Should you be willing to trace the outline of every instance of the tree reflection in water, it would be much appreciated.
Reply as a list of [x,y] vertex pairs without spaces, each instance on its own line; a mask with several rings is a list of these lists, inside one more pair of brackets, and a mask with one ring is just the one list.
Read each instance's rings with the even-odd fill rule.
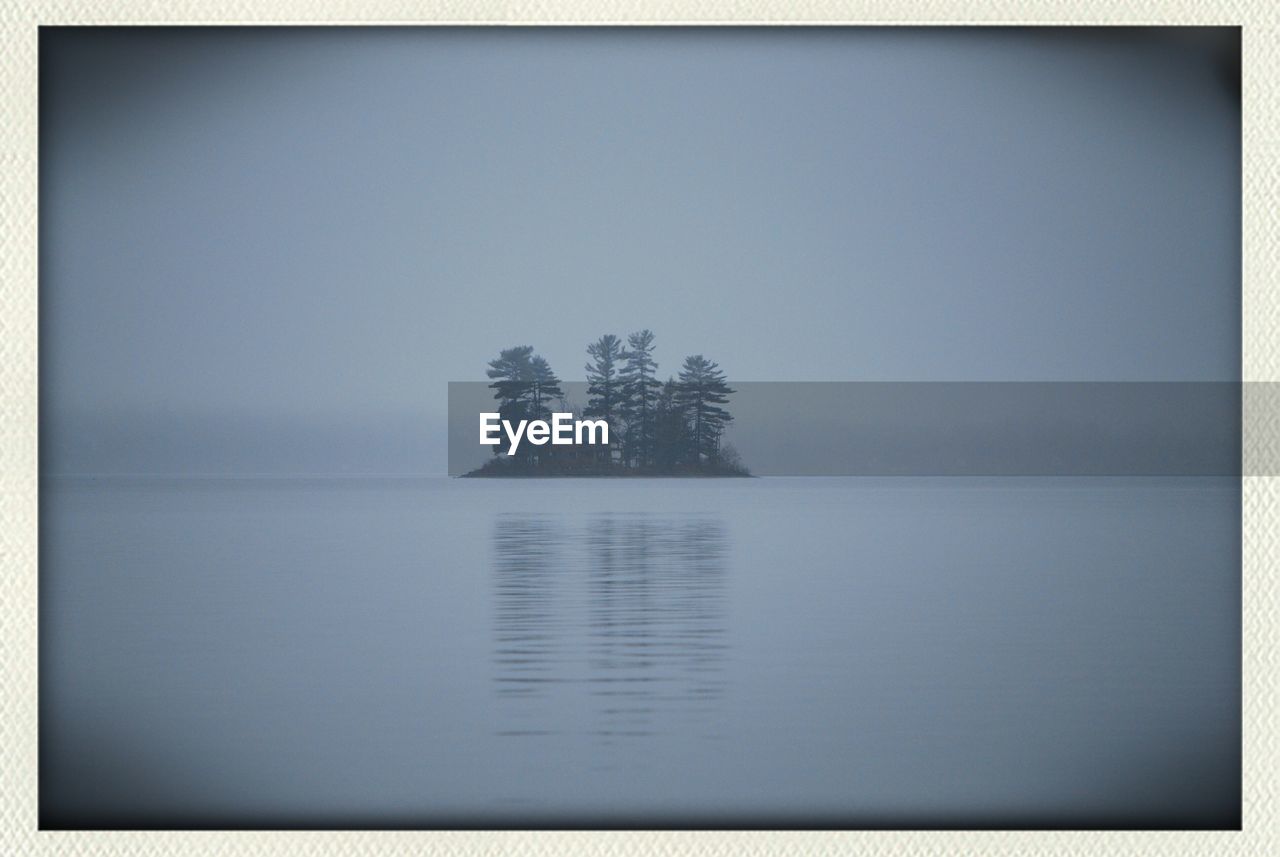
[[533,736],[584,730],[602,743],[643,738],[673,729],[700,731],[712,730],[716,706],[724,691],[726,537],[724,521],[712,515],[673,519],[642,515],[599,514],[572,526],[549,515],[499,515],[494,527],[494,677],[502,709],[502,735]]

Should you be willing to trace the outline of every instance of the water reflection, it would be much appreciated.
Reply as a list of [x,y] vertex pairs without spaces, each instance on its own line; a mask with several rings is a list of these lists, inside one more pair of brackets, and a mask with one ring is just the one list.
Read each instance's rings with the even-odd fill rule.
[[494,532],[494,678],[501,705],[499,734],[515,736],[586,733],[605,744],[654,735],[669,728],[713,732],[716,703],[723,693],[724,615],[727,540],[723,521],[716,517],[672,519],[641,515],[600,514],[570,525],[549,516],[503,515],[496,518]]

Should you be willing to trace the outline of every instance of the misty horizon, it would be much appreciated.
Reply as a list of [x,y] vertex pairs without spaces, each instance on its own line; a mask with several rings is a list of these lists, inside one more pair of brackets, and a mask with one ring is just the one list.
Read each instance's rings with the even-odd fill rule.
[[1225,67],[1236,30],[806,29],[210,29],[43,28],[41,40],[41,472],[446,472],[448,382],[477,378],[497,347],[530,340],[566,378],[575,378],[586,342],[634,324],[658,330],[659,376],[665,377],[686,353],[712,354],[735,378],[756,381],[1240,381],[1240,104]]

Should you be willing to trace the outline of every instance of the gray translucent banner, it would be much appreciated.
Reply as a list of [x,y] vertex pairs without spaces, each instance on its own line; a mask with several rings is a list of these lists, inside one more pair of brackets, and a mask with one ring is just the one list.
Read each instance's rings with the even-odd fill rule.
[[[1277,446],[1272,440],[1280,399],[1276,385],[1202,382],[731,382],[735,391],[726,407],[735,418],[724,436],[754,475],[900,476],[1137,475],[1230,476],[1277,473]],[[449,383],[449,475],[465,474],[493,456],[493,448],[479,444],[479,413],[498,410],[487,382]],[[580,416],[587,397],[584,382],[564,383],[566,409]]]

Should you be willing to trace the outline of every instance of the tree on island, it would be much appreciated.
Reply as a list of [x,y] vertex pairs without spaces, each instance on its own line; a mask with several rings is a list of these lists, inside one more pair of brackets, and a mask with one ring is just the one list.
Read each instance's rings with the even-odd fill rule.
[[[550,421],[552,417],[551,402],[557,402],[563,410],[564,393],[560,385],[560,381],[552,370],[548,362],[541,356],[534,356],[531,361],[532,376],[531,380],[532,418],[537,420]],[[553,457],[556,451],[554,446],[533,446],[529,453],[534,464],[542,462],[545,458]]]
[[677,383],[673,377],[669,377],[665,383],[661,385],[655,404],[654,464],[657,468],[667,471],[674,470],[685,461],[687,428],[683,412],[677,400]]
[[655,378],[657,364],[653,357],[654,335],[651,330],[645,329],[628,336],[628,348],[624,353],[626,363],[620,373],[624,392],[622,414],[625,423],[624,442],[624,458],[631,466],[646,467],[653,463],[653,452],[657,398],[661,385]]
[[[612,334],[607,334],[587,346],[587,351],[592,360],[585,365],[588,385],[588,399],[584,414],[587,418],[604,419],[612,426],[617,424],[623,404],[624,391],[618,365],[626,357],[620,338]],[[605,461],[611,460],[611,447],[604,449],[600,456]]]
[[[500,416],[513,422],[529,418],[529,396],[532,386],[532,346],[516,346],[501,351],[498,358],[489,362],[486,374],[493,381],[488,385],[494,391],[494,398],[498,401]],[[504,450],[495,449],[495,454]]]
[[[514,424],[523,420],[548,419],[551,414],[549,403],[564,397],[560,382],[545,359],[534,354],[532,346],[516,346],[501,351],[498,358],[489,362],[486,374],[493,381],[489,384],[499,405],[500,418]],[[536,453],[522,444],[516,448],[516,457],[527,457]],[[507,453],[508,446],[501,443],[494,447],[494,455]]]
[[674,397],[686,419],[689,433],[688,444],[691,461],[701,463],[704,459],[714,463],[719,459],[720,439],[725,427],[732,419],[731,414],[719,405],[727,403],[729,395],[736,392],[727,385],[725,376],[716,363],[708,360],[699,354],[686,358],[680,373]]
[[551,416],[550,403],[554,401],[563,403],[564,393],[560,385],[560,381],[552,370],[548,362],[540,356],[534,356],[531,361],[531,380],[532,418],[536,419],[549,420]]
[[[611,442],[620,441],[623,455],[615,461],[609,448],[602,453],[523,443],[516,445],[515,456],[506,456],[510,441],[506,439],[494,446],[495,459],[470,475],[750,475],[734,450],[721,442],[725,428],[734,418],[724,406],[733,392],[718,365],[699,354],[687,357],[677,377],[658,382],[653,333],[646,329],[629,335],[626,348],[618,337],[608,333],[587,346],[588,399],[583,415],[608,422]],[[503,349],[487,370],[501,419],[516,424],[523,420],[551,420],[553,400],[562,412],[568,411],[560,381],[545,359],[535,354],[531,345]]]

